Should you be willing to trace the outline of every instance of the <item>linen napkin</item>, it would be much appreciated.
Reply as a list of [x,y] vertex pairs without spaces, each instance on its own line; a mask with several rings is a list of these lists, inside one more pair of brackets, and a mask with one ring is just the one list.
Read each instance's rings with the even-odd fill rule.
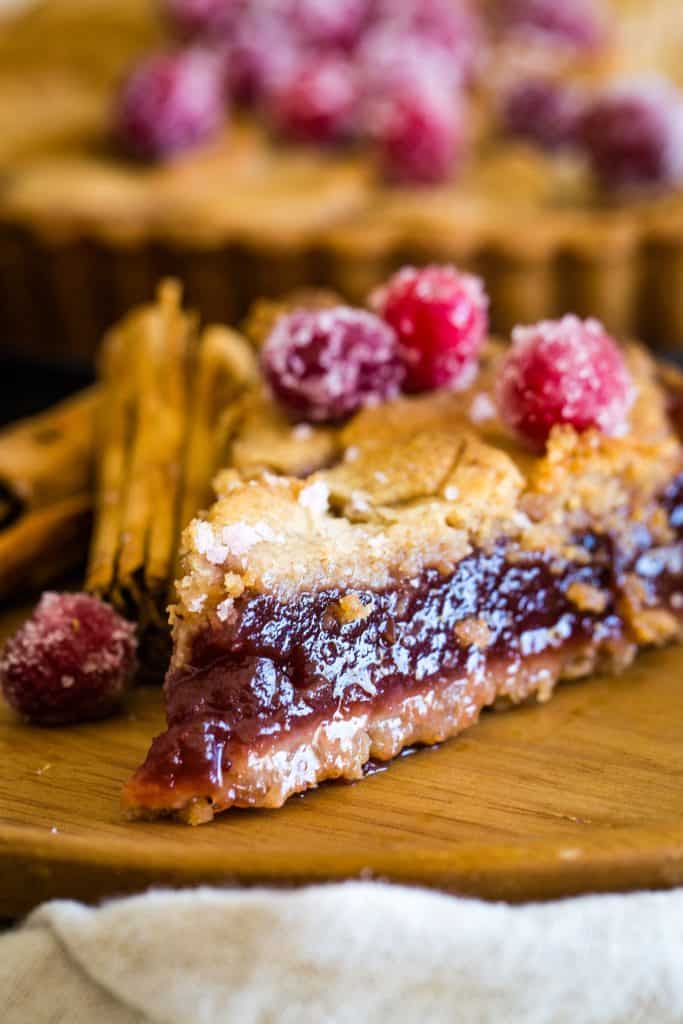
[[511,907],[377,883],[345,883],[290,891],[201,889],[177,892],[158,891],[91,909],[73,902],[52,902],[36,910],[23,926],[0,938],[0,1015],[4,1024],[184,1024],[381,1024],[451,1022],[629,1024],[683,1021],[683,891],[584,897],[561,902]]

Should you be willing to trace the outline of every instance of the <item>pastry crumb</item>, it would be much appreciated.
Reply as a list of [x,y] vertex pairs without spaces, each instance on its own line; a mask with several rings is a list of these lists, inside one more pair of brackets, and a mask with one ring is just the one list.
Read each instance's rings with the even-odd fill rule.
[[483,618],[469,617],[459,621],[454,627],[454,632],[457,639],[463,646],[473,646],[479,649],[484,649],[489,646],[492,640],[491,630]]
[[212,821],[214,816],[213,807],[211,800],[207,798],[195,798],[184,808],[178,812],[178,818],[183,822],[192,826],[197,826]]
[[675,616],[665,609],[647,607],[649,602],[647,588],[642,579],[632,572],[625,576],[622,586],[622,592],[619,603],[619,609],[637,643],[660,645],[666,643],[679,633],[679,624]]
[[603,590],[591,584],[579,581],[575,581],[567,588],[566,595],[570,602],[580,611],[602,613],[607,606],[609,599],[609,595]]
[[366,604],[358,595],[352,593],[344,596],[332,605],[332,610],[335,617],[340,624],[345,624],[366,619],[371,613],[373,609],[373,602],[369,600]]

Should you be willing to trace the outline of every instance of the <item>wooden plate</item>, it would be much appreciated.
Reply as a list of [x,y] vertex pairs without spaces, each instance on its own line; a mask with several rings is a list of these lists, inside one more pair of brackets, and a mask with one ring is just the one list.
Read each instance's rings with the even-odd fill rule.
[[[66,897],[93,900],[157,885],[190,885],[202,882],[295,884],[315,880],[373,876],[429,885],[489,898],[538,899],[585,892],[683,884],[683,648],[647,653],[621,678],[602,678],[561,686],[550,704],[484,714],[479,725],[455,741],[399,759],[389,769],[354,785],[332,784],[293,800],[281,811],[231,811],[212,824],[194,829],[169,823],[131,824],[119,818],[118,790],[145,753],[150,737],[162,727],[161,694],[152,688],[136,691],[127,715],[87,726],[47,730],[26,727],[3,705],[0,712],[0,915],[19,915],[47,898]],[[7,630],[17,615],[0,622]]]

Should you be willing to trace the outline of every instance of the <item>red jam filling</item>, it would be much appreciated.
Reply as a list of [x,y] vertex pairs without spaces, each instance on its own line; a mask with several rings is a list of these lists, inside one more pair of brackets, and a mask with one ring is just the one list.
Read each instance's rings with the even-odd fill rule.
[[[478,551],[462,560],[447,577],[432,570],[393,589],[355,592],[367,614],[344,624],[334,612],[342,595],[338,590],[301,594],[286,604],[269,595],[254,596],[239,609],[233,622],[194,638],[190,665],[169,673],[165,684],[169,730],[155,740],[141,775],[145,782],[166,790],[194,784],[199,794],[218,788],[239,746],[256,747],[340,711],[351,712],[371,705],[396,702],[403,696],[504,664],[513,673],[527,657],[624,636],[624,625],[615,606],[619,580],[625,571],[639,574],[654,604],[677,611],[683,584],[683,476],[670,487],[663,500],[678,541],[664,548],[655,548],[647,529],[635,524],[629,542],[617,550],[612,538],[591,533],[577,539],[589,556],[588,563],[557,566],[536,553],[511,561],[502,545],[491,552]],[[601,612],[581,611],[566,594],[573,583],[587,584],[609,595]],[[464,643],[457,639],[456,625],[465,619],[485,624],[486,644]]]

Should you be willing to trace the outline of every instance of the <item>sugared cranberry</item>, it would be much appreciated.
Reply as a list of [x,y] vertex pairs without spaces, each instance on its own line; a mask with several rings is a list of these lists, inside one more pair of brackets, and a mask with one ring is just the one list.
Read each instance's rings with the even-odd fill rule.
[[663,80],[653,79],[617,85],[597,98],[586,111],[579,128],[580,139],[585,147],[597,177],[604,186],[620,189],[675,184],[683,180],[683,100],[680,93]]
[[399,4],[393,0],[385,0],[379,4],[379,22],[395,35],[402,34],[418,43],[427,42],[439,47],[448,57],[453,71],[457,72],[460,80],[470,80],[475,69],[481,52],[481,29],[471,4],[457,0],[403,0]]
[[229,95],[239,103],[251,105],[260,103],[290,78],[301,60],[301,45],[290,21],[285,20],[279,7],[259,6],[253,5],[248,7],[240,18],[234,30],[220,48],[223,63],[225,84]]
[[361,90],[365,101],[388,101],[394,94],[422,88],[427,81],[435,88],[455,90],[461,84],[462,76],[460,67],[451,58],[446,49],[428,38],[420,37],[403,30],[395,23],[381,24],[367,33],[357,51],[356,62]]
[[502,109],[502,121],[505,132],[512,136],[526,139],[551,150],[568,144],[574,141],[582,110],[582,101],[578,92],[562,82],[544,78],[531,78],[515,84],[504,98]]
[[306,46],[316,47],[350,49],[359,41],[370,12],[371,0],[289,0],[288,11],[293,26]]
[[300,63],[296,70],[285,83],[272,93],[270,108],[274,122],[283,134],[298,140],[324,143],[339,140],[351,134],[356,109],[357,93],[355,76],[350,62],[339,55],[324,55],[320,57],[310,57]]
[[244,6],[244,0],[164,0],[165,13],[173,29],[181,38],[196,38],[209,39],[225,35],[233,29]]
[[210,139],[217,133],[224,119],[223,89],[220,65],[213,55],[201,49],[153,55],[137,67],[123,85],[115,114],[115,131],[126,151],[139,158],[146,159],[169,156],[191,148]]
[[136,650],[135,627],[123,619],[107,604],[86,594],[60,594],[49,592],[43,595],[32,615],[7,643],[0,659],[0,680],[6,700],[29,720],[41,724],[55,724],[90,720],[110,714],[119,704],[136,668]]
[[398,335],[406,368],[405,390],[420,391],[441,387],[456,387],[465,385],[470,379],[487,330],[487,298],[479,279],[449,266],[429,266],[422,269],[406,267],[393,276],[386,285],[376,291],[371,299],[372,304]]
[[615,342],[596,320],[582,320],[570,314],[557,321],[544,321],[534,326],[515,328],[512,335],[513,344],[504,361],[499,379],[498,398],[501,416],[515,432],[533,448],[541,449],[555,424],[568,424],[580,431],[593,427],[611,436],[624,431],[633,393],[631,379],[622,354]]
[[499,11],[503,25],[514,31],[531,32],[547,39],[580,51],[595,50],[606,43],[609,33],[609,20],[604,3],[599,0],[502,0]]
[[421,185],[442,183],[457,171],[466,150],[466,131],[463,105],[451,91],[425,79],[420,85],[415,83],[397,88],[392,94],[368,105],[365,116],[368,134],[377,147],[382,168],[388,179],[401,183]]
[[262,364],[265,375],[275,395],[295,417],[315,421],[335,421],[343,419],[361,407],[387,400],[398,393],[404,374],[396,335],[392,328],[368,311],[346,307],[336,307],[318,311],[298,310],[279,319],[262,349]]

